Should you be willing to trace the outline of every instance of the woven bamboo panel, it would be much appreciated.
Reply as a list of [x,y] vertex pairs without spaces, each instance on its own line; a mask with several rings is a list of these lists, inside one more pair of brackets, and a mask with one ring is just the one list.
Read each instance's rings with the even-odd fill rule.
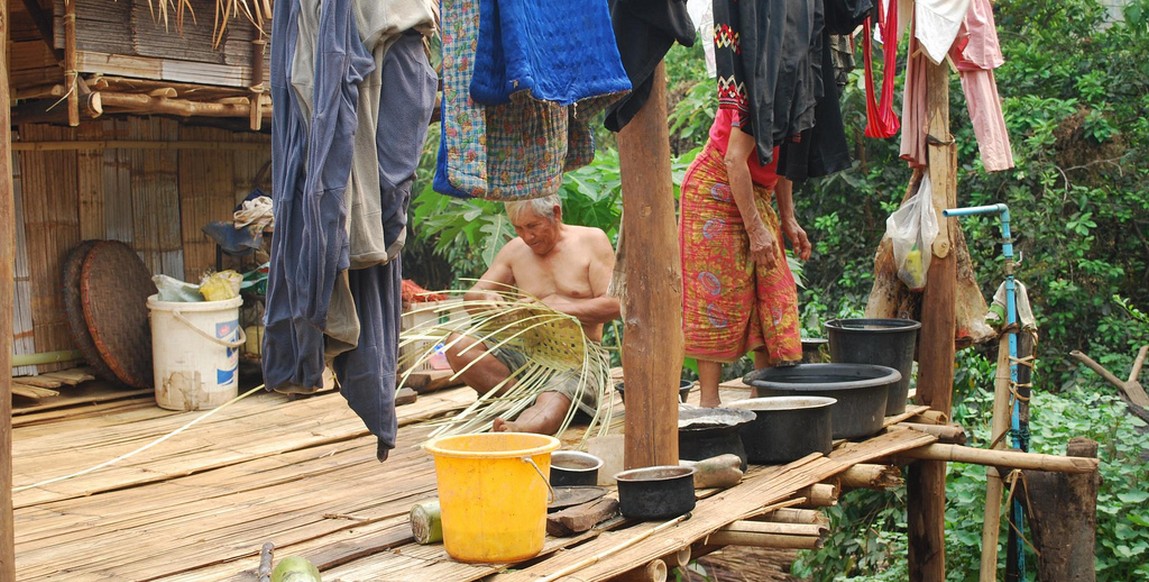
[[[31,287],[23,215],[23,188],[21,170],[23,153],[13,153],[13,188],[15,212],[14,216],[16,249],[15,249],[13,333],[12,348],[14,354],[35,353],[34,328],[31,311]],[[12,370],[13,375],[28,375],[36,372],[35,366],[23,366]]]
[[[231,222],[235,205],[231,198],[235,171],[235,152],[219,150],[187,150],[178,152],[179,164],[179,176],[181,243],[184,255],[184,272],[180,275],[188,282],[198,282],[206,270],[215,268],[216,248],[214,242],[202,232],[202,227],[210,222],[222,220]],[[182,139],[190,140],[231,142],[231,132],[208,128],[182,127],[180,134]]]
[[[37,352],[73,349],[71,330],[64,315],[63,300],[59,291],[61,266],[65,256],[79,241],[78,207],[75,152],[26,152],[21,157],[23,223],[31,289],[30,304]],[[21,126],[21,138],[28,140],[54,140],[73,139],[74,130],[44,125]],[[38,366],[40,371],[50,371],[63,368],[63,363]]]
[[[80,228],[80,238],[84,240],[105,238],[106,231],[103,171],[104,167],[104,153],[98,150],[80,150],[76,153],[77,162],[78,217]],[[77,137],[81,140],[96,140],[103,139],[103,122],[85,123],[77,128]]]

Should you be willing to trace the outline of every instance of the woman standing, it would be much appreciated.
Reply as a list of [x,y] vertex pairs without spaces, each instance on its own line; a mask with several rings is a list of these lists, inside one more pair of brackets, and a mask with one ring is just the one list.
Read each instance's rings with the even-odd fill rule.
[[[679,235],[683,282],[683,326],[686,356],[698,360],[702,407],[717,407],[720,403],[718,387],[722,364],[736,361],[750,350],[754,352],[755,368],[796,364],[802,356],[796,285],[786,259],[782,236],[789,240],[796,255],[805,260],[810,256],[811,244],[794,216],[791,182],[775,174],[777,152],[769,165],[760,165],[746,115],[733,108],[720,108],[710,131],[708,142],[686,173],[681,191]],[[771,198],[776,199],[778,212],[772,208]]]

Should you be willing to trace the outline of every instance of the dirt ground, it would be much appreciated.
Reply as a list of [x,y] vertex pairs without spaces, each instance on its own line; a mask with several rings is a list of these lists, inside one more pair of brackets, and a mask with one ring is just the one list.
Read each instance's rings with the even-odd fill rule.
[[788,572],[791,564],[797,556],[797,551],[789,550],[768,549],[730,546],[720,551],[699,558],[697,562],[706,572],[705,577],[696,571],[682,574],[675,580],[698,582],[803,582],[803,579],[791,576]]

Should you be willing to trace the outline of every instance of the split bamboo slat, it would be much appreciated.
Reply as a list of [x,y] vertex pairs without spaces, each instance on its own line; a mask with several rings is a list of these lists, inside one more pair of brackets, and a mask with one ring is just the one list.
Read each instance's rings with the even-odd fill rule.
[[[96,150],[76,151],[77,165],[77,181],[80,240],[103,239],[106,233],[104,184],[103,179],[104,157],[103,152]],[[85,123],[78,128],[77,139],[84,140],[100,139],[103,132],[103,125],[98,123]]]
[[[130,390],[118,389],[109,390],[106,384],[99,382],[78,387],[47,402],[39,402],[13,408],[12,424],[13,428],[57,421],[62,419],[75,420],[86,417],[101,416],[124,408],[150,408],[155,406],[154,393],[151,389]],[[84,405],[82,409],[73,408],[78,405]]]
[[[32,294],[29,265],[26,249],[27,245],[24,226],[22,203],[22,156],[14,153],[12,161],[14,206],[15,215],[14,220],[15,229],[14,238],[14,296],[12,353],[17,354],[35,353],[34,326],[31,308]],[[14,375],[24,375],[33,374],[37,371],[35,366],[23,366],[11,369]]]

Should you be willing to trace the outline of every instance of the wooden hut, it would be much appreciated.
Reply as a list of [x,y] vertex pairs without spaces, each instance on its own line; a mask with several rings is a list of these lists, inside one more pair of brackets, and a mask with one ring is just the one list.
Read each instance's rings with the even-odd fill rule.
[[[192,281],[216,265],[216,245],[200,229],[211,221],[230,219],[236,204],[258,185],[269,191],[264,166],[270,162],[270,139],[263,120],[271,114],[265,79],[268,54],[264,29],[270,25],[270,5],[259,4],[247,13],[237,4],[199,0],[170,4],[160,0],[8,0],[13,189],[15,202],[15,288],[13,353],[17,355],[70,350],[74,348],[61,297],[61,264],[68,251],[84,239],[114,239],[130,244],[152,272]],[[51,371],[63,363],[13,369],[17,375]]]

